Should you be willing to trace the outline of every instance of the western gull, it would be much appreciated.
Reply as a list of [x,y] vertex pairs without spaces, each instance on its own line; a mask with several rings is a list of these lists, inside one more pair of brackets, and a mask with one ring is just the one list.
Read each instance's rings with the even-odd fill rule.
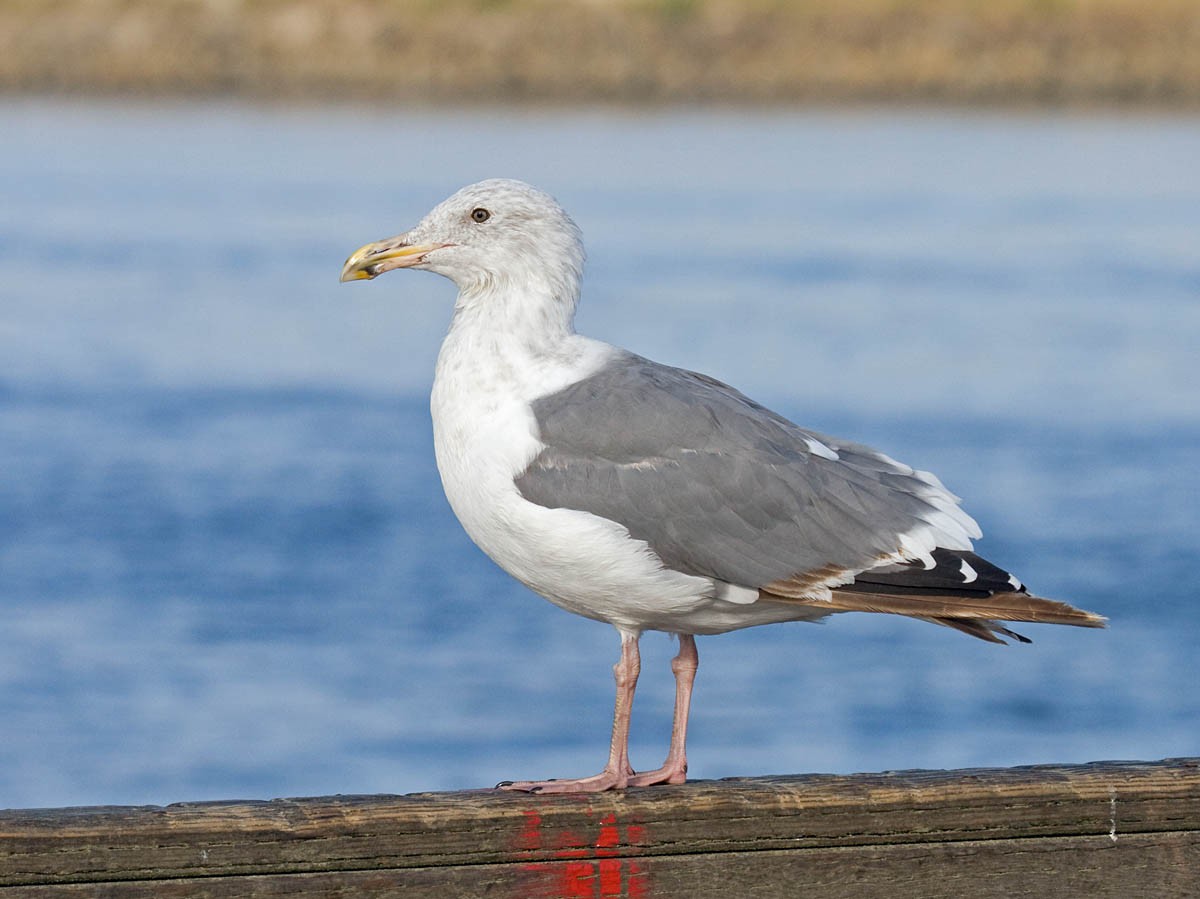
[[[518,180],[492,179],[465,187],[437,206],[409,232],[361,247],[345,262],[341,281],[368,279],[401,267],[435,272],[452,280],[460,290],[438,358],[431,399],[436,459],[448,501],[471,539],[509,574],[563,609],[615,626],[621,639],[609,760],[599,775],[578,779],[501,783],[502,788],[544,793],[590,791],[686,781],[686,724],[698,658],[694,637],[776,622],[817,620],[847,610],[893,613],[938,623],[990,642],[1029,641],[1000,623],[1018,621],[1103,627],[1105,618],[1029,593],[1017,578],[971,551],[981,529],[937,478],[866,446],[803,429],[714,378],[656,362],[575,333],[573,323],[585,258],[580,229],[550,195]],[[661,768],[637,774],[627,756],[630,713],[640,668],[638,640],[647,629],[677,634],[680,650],[672,662],[677,697],[669,752]]]

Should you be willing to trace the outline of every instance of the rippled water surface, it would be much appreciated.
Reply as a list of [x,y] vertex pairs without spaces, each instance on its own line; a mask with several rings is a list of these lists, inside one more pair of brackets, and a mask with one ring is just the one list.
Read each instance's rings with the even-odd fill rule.
[[[434,276],[400,272],[371,284],[337,285],[340,263],[356,245],[400,231],[460,184],[494,175],[526,178],[554,192],[583,226],[591,255],[580,330],[732,382],[804,424],[866,442],[941,476],[985,527],[980,549],[1039,590],[1111,616],[1108,632],[1029,626],[1033,646],[993,647],[929,625],[877,615],[703,637],[690,757],[694,776],[1084,761],[1196,754],[1200,701],[1191,686],[1200,625],[1194,574],[1200,520],[1200,170],[1200,122],[1181,118],[873,113],[451,112],[8,102],[0,103],[0,772],[0,807],[423,790],[488,785],[501,779],[592,773],[606,751],[616,633],[555,609],[510,580],[472,546],[445,505],[433,463],[426,395],[454,289]],[[671,702],[668,637],[647,635],[633,746],[637,765],[657,764],[665,749]]]

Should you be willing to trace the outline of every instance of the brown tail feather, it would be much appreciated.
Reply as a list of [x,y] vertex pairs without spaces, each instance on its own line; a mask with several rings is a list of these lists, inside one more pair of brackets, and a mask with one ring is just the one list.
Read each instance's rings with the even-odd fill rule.
[[992,594],[988,596],[959,596],[860,592],[849,588],[835,588],[829,600],[782,596],[765,589],[759,592],[764,599],[803,604],[835,611],[861,611],[904,615],[934,621],[991,642],[1002,642],[995,634],[1001,634],[1023,640],[1020,636],[994,623],[998,621],[1018,621],[1090,627],[1106,627],[1106,618],[1061,602],[1018,592]]
[[999,644],[1005,644],[1002,635],[1023,643],[1029,643],[1033,641],[1018,633],[991,621],[972,619],[930,618],[930,622],[946,626],[982,640]]

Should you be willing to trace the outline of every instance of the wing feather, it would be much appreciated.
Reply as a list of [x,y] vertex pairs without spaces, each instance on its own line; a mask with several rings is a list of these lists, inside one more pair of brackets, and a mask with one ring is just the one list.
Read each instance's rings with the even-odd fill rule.
[[742,586],[757,587],[798,574],[824,569],[858,573],[892,561],[926,557],[938,545],[967,549],[979,529],[938,480],[866,447],[803,429],[712,378],[625,354],[591,377],[532,404],[544,449],[515,481],[525,499],[547,506],[580,509],[620,523],[654,550],[669,567]]

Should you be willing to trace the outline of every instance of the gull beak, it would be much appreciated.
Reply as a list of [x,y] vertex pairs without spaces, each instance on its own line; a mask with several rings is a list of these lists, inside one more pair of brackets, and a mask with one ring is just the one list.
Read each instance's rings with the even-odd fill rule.
[[341,282],[374,278],[383,273],[394,269],[412,267],[423,263],[427,254],[450,244],[415,244],[409,242],[407,235],[400,236],[368,244],[358,249],[347,259],[340,276]]

